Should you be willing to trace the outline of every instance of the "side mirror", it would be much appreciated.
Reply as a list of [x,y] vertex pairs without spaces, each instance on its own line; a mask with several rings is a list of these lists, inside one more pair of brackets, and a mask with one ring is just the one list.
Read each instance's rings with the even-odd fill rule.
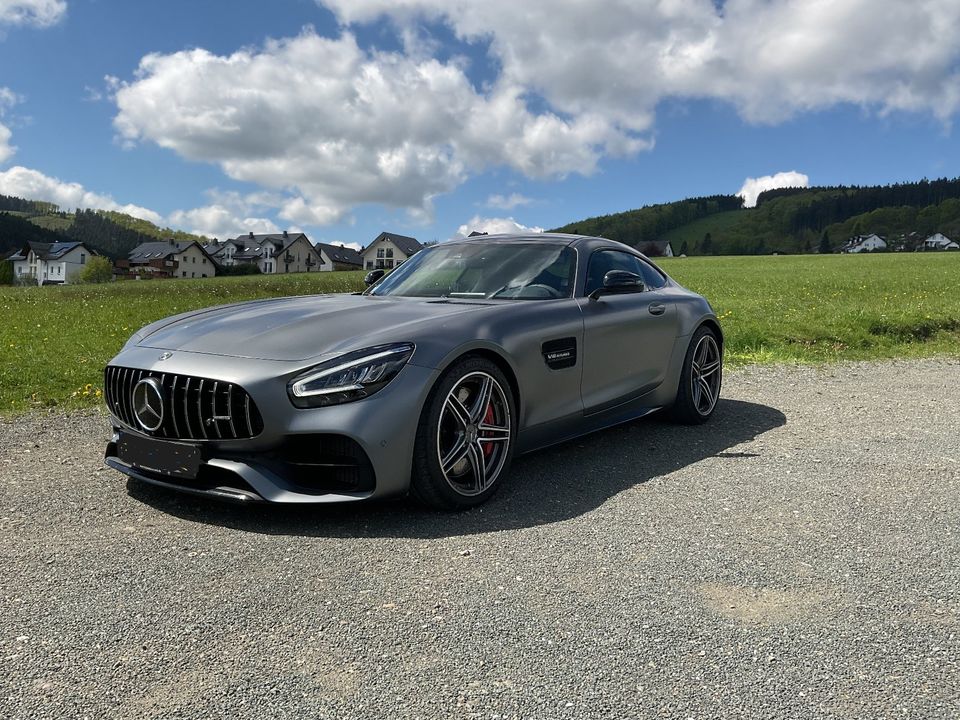
[[364,280],[365,285],[369,287],[379,281],[383,277],[385,273],[385,269],[374,269],[369,272],[365,275]]
[[589,295],[590,299],[596,300],[602,295],[641,292],[645,289],[642,277],[635,273],[623,270],[610,270],[604,275],[602,287],[596,289]]

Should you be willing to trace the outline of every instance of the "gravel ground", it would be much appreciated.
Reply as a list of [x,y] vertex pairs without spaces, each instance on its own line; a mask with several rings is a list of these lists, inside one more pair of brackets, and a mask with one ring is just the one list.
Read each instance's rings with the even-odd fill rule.
[[653,417],[516,461],[508,486],[485,508],[460,515],[431,514],[405,501],[315,509],[223,507],[134,484],[99,464],[109,427],[103,414],[40,414],[0,423],[0,718],[756,718],[960,718],[960,363],[936,360],[807,368],[757,368],[730,374],[714,421],[702,428],[677,428]]

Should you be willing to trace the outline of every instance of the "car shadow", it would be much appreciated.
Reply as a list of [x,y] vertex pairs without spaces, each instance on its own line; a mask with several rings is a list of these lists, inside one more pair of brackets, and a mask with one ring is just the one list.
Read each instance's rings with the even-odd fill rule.
[[516,459],[502,488],[486,505],[461,513],[445,513],[428,510],[409,499],[376,502],[323,505],[230,505],[165,490],[130,478],[127,491],[134,498],[164,512],[192,522],[211,524],[254,533],[297,536],[437,538],[467,535],[543,525],[568,520],[595,509],[620,492],[711,457],[735,459],[754,455],[727,450],[787,423],[783,412],[763,404],[721,399],[710,422],[699,426],[675,425],[656,415],[600,432]]

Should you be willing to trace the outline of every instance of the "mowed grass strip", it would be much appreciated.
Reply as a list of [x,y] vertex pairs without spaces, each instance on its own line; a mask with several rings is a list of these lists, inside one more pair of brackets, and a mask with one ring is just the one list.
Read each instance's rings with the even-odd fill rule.
[[100,285],[88,285],[0,288],[0,310],[4,319],[0,326],[0,408],[7,411],[54,405],[80,406],[102,403],[103,367],[120,349],[132,333],[144,325],[167,316],[195,309],[259,298],[326,293],[354,292],[363,288],[363,272],[329,272],[273,276],[249,276],[191,280],[187,279],[114,282]]
[[881,254],[672,258],[659,264],[679,282],[708,298],[721,319],[726,341],[726,362],[730,365],[779,362],[815,362],[927,356],[938,354],[960,355],[960,253],[887,253]]
[[[752,363],[809,362],[923,356],[941,354],[960,355],[960,253],[851,255],[847,256],[785,256],[677,258],[662,261],[663,268],[685,286],[706,295],[721,318],[726,335],[726,363],[733,366]],[[125,282],[106,285],[0,289],[0,407],[7,411],[54,405],[79,406],[101,403],[102,368],[136,329],[156,319],[197,308],[264,297],[355,291],[362,288],[362,272],[190,280]]]

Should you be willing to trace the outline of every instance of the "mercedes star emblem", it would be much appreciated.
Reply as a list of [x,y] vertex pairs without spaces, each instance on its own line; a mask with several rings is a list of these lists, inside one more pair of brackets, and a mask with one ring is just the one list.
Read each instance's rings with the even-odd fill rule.
[[135,416],[140,426],[148,432],[156,431],[162,424],[164,416],[164,408],[162,387],[159,381],[152,376],[139,381],[134,388],[132,396]]

